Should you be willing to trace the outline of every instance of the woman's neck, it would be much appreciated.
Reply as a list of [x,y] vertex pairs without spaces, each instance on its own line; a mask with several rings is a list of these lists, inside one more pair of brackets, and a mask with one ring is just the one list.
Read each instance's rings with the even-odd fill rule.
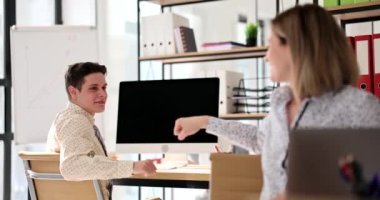
[[303,98],[300,96],[296,89],[293,85],[294,84],[290,84],[290,86],[293,98],[292,97],[291,103],[299,106],[301,103]]
[[295,88],[291,87],[292,91],[292,95],[293,97],[287,104],[287,108],[288,126],[290,127],[295,117],[299,111],[302,101],[302,99],[294,89]]

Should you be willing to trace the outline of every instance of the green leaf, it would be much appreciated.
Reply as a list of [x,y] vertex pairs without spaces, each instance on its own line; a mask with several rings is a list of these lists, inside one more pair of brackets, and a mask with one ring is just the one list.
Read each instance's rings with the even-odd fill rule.
[[247,39],[253,38],[257,38],[258,27],[257,24],[252,23],[248,23],[246,26],[245,30],[245,34]]

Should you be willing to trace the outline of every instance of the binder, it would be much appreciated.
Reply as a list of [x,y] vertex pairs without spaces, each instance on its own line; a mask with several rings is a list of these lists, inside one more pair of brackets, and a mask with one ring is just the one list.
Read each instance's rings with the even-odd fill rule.
[[165,23],[166,17],[164,14],[160,14],[155,16],[155,20],[154,28],[152,31],[154,34],[154,40],[156,44],[156,51],[154,55],[165,55],[165,35],[163,32],[165,28],[169,28],[164,25]]
[[373,59],[374,77],[374,92],[376,96],[380,98],[380,33],[373,35]]
[[347,5],[355,3],[354,2],[354,0],[340,0],[340,5]]
[[178,51],[176,52],[180,53],[191,52],[196,52],[197,50],[194,34],[193,29],[186,27],[181,26],[174,29],[175,41],[176,46]]
[[236,110],[234,106],[234,101],[236,101],[230,98],[234,95],[233,88],[238,86],[240,81],[242,80],[244,75],[242,73],[238,72],[223,70],[216,70],[215,72],[217,77],[218,77],[220,82],[219,99],[219,115],[228,114],[236,112]]
[[164,51],[164,55],[172,55],[177,53],[178,52],[176,48],[175,42],[174,29],[181,26],[188,27],[189,27],[189,23],[188,19],[179,15],[172,13],[164,13],[163,22],[162,21],[163,28],[162,32],[159,34],[164,34],[164,46],[165,50]]
[[360,89],[373,93],[373,69],[372,48],[372,36],[370,35],[362,35],[360,36],[355,36],[356,55],[359,66],[360,75],[358,84],[357,85]]
[[142,48],[144,56],[156,56],[174,54],[176,53],[176,50],[174,40],[174,35],[173,31],[175,27],[184,26],[188,26],[189,23],[187,18],[171,13],[165,13],[156,15],[146,16],[142,18]]
[[359,3],[370,2],[370,0],[354,0],[354,3]]
[[326,7],[338,6],[339,4],[339,0],[324,0],[323,2],[323,6]]
[[143,56],[153,56],[157,54],[157,46],[155,33],[156,25],[159,19],[149,16],[146,17],[142,17],[142,40],[141,47]]

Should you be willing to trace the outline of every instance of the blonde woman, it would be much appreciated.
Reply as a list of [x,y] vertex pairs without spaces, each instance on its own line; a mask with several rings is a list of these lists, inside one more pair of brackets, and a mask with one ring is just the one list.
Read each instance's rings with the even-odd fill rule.
[[208,133],[227,138],[233,142],[262,155],[262,164],[264,176],[264,184],[261,195],[261,200],[266,200],[276,198],[285,191],[287,181],[286,164],[289,134],[292,129],[317,127],[322,128],[357,128],[380,127],[380,101],[374,96],[355,87],[358,77],[358,66],[352,50],[344,34],[331,15],[322,8],[316,5],[306,5],[295,7],[285,11],[272,20],[271,34],[269,38],[269,47],[265,59],[271,66],[271,81],[287,83],[287,86],[276,88],[271,97],[271,111],[259,127],[223,120],[208,116],[197,116],[177,119],[174,128],[174,134],[181,140],[195,133],[200,129],[205,129]]

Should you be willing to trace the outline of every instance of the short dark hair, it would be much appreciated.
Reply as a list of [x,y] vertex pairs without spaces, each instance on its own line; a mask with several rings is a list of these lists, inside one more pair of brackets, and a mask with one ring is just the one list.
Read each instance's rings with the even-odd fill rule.
[[107,71],[106,67],[97,63],[89,62],[79,62],[81,63],[77,63],[70,65],[65,75],[65,81],[66,91],[70,100],[70,95],[68,90],[69,86],[73,86],[79,90],[81,90],[81,88],[84,83],[84,77],[90,74],[95,73],[101,73],[105,75]]

